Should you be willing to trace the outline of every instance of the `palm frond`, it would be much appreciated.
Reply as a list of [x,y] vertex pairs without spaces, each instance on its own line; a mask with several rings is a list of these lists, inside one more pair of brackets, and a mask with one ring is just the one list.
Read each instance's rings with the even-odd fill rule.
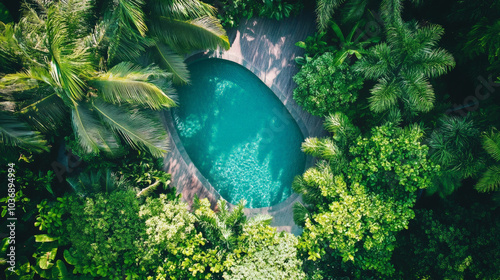
[[144,37],[148,29],[145,20],[145,16],[142,10],[142,6],[146,3],[142,0],[115,0],[116,6],[114,13],[115,13],[116,19],[120,22],[122,26],[127,28],[132,29],[132,26]]
[[[65,105],[55,92],[44,96],[38,97],[37,94],[33,94],[32,98],[26,102],[20,102],[21,107],[18,108],[18,114],[27,122],[41,132],[47,132],[56,130],[64,122],[68,112]],[[41,92],[42,88],[38,91]]]
[[424,52],[423,52],[421,56],[413,63],[411,67],[416,70],[413,71],[424,73],[428,77],[437,77],[442,75],[446,73],[452,69],[455,65],[455,61],[453,57],[450,53],[443,49],[436,49]]
[[2,150],[8,147],[17,147],[27,149],[36,152],[48,151],[48,147],[46,145],[46,141],[40,133],[31,129],[27,124],[19,120],[13,116],[5,112],[0,111],[0,141]]
[[146,49],[154,44],[154,40],[149,37],[143,37],[136,31],[127,29],[121,26],[113,25],[109,30],[106,35],[109,41],[108,54],[108,65],[113,65],[122,61],[136,61],[146,50]]
[[299,202],[295,202],[293,206],[293,219],[296,224],[302,227],[305,225],[306,219],[311,217],[311,214],[309,210],[303,204]]
[[444,33],[444,29],[442,26],[435,24],[430,24],[426,26],[419,28],[415,31],[413,35],[418,43],[425,48],[429,48],[437,47],[437,42],[440,40]]
[[91,57],[93,65],[99,65],[101,58],[102,60],[101,53],[102,51],[109,46],[107,33],[109,32],[110,24],[109,20],[105,20],[107,19],[101,21],[94,27],[92,29],[86,36],[82,38],[79,42],[83,48],[87,48],[92,56]]
[[68,29],[68,33],[77,38],[80,38],[86,35],[87,31],[87,20],[90,15],[91,11],[91,4],[92,0],[68,0],[64,1],[57,2],[58,7],[61,12],[61,14],[65,21]]
[[155,44],[160,60],[160,65],[164,66],[173,76],[173,82],[176,84],[185,84],[189,83],[189,79],[190,77],[189,72],[183,58],[171,50],[165,45],[160,43]]
[[500,20],[498,20],[492,24],[487,18],[481,18],[471,29],[467,35],[467,41],[463,49],[463,50],[469,57],[473,57],[478,54],[485,53],[488,57],[489,62],[493,64],[497,60],[500,55],[500,40],[498,35],[500,31]]
[[452,145],[459,150],[465,149],[469,147],[474,147],[478,142],[479,134],[479,130],[471,119],[467,117],[444,116],[439,120],[440,128],[440,132],[447,138],[448,138]]
[[203,234],[204,237],[212,243],[217,244],[217,242],[220,238],[220,232],[218,229],[217,223],[216,216],[212,216],[202,215],[201,216],[197,216],[197,220],[200,230]]
[[0,86],[3,92],[16,92],[25,91],[39,87],[41,83],[45,83],[50,86],[56,86],[52,81],[49,72],[45,68],[39,67],[32,67],[17,73],[9,74],[5,75],[0,81]]
[[498,191],[500,188],[500,167],[499,165],[495,165],[490,167],[485,171],[475,187],[479,192],[485,192]]
[[324,30],[328,27],[328,22],[331,20],[335,10],[336,9],[346,0],[319,0],[317,1],[316,12],[318,25],[320,30]]
[[141,105],[146,105],[153,109],[160,109],[177,106],[173,98],[174,88],[168,88],[170,92],[166,92],[150,81],[154,78],[159,79],[169,77],[168,73],[154,66],[142,68],[129,62],[123,62],[111,68],[108,72],[99,75],[91,80],[91,84],[99,90],[98,95],[108,102],[118,104],[125,103]]
[[405,86],[405,94],[406,92],[405,100],[410,112],[429,112],[433,108],[434,104],[435,96],[434,91],[431,85],[427,79],[422,76],[418,78],[410,77],[412,78],[403,77]]
[[104,170],[100,170],[80,173],[77,177],[69,177],[65,179],[68,183],[77,194],[86,196],[90,194],[104,191],[105,192],[109,193],[123,186],[124,186],[124,181],[118,178],[108,169]]
[[340,112],[336,112],[331,114],[325,118],[324,125],[325,129],[333,134],[333,138],[335,139],[337,143],[340,143],[342,147],[349,141],[354,139],[358,137],[360,133],[359,129],[351,123],[348,117],[344,113]]
[[229,208],[227,204],[227,201],[223,199],[219,199],[217,203],[217,207],[218,211],[217,216],[222,219],[225,220],[229,214]]
[[273,217],[271,215],[263,214],[259,214],[261,215],[257,215],[249,219],[245,225],[245,227],[250,227],[258,225],[270,225],[272,221]]
[[386,123],[391,123],[397,126],[400,125],[400,124],[403,120],[402,116],[401,111],[399,108],[393,107],[394,108],[390,108],[385,118]]
[[75,105],[72,111],[72,123],[74,132],[79,143],[85,152],[89,153],[98,154],[100,150],[111,154],[116,151],[119,147],[117,139],[114,136],[106,127],[101,124],[92,111],[90,111],[83,103]]
[[484,150],[494,159],[499,162],[500,162],[500,133],[492,130],[489,134],[484,134],[482,137],[482,142]]
[[343,156],[342,150],[341,150],[333,140],[329,138],[326,138],[321,140],[321,158],[324,159],[332,161]]
[[399,89],[399,87],[395,81],[383,78],[378,80],[378,82],[371,90],[372,95],[368,99],[370,103],[370,108],[373,112],[380,113],[388,110],[397,104]]
[[392,58],[393,55],[391,47],[385,43],[382,43],[377,45],[370,48],[367,53],[361,60],[358,60],[354,66],[355,70],[362,73],[367,79],[377,79],[388,73],[391,70]]
[[148,2],[151,10],[159,15],[156,16],[161,16],[175,19],[184,20],[188,20],[194,18],[198,18],[206,16],[215,16],[215,8],[201,1],[195,0],[176,0],[170,1],[152,0]]
[[454,160],[455,156],[451,150],[450,152],[443,134],[435,130],[430,136],[429,145],[431,149],[431,155],[430,157],[432,161],[440,165],[444,168],[447,168]]
[[167,152],[168,148],[167,133],[158,118],[157,113],[134,110],[132,110],[123,106],[120,107],[95,99],[93,103],[93,108],[105,123],[109,125],[113,130],[121,135],[131,147],[146,150],[156,157],[162,157]]
[[381,9],[382,18],[387,26],[393,26],[397,27],[402,26],[403,22],[401,17],[401,13],[403,8],[402,5],[401,0],[383,0],[381,4]]
[[235,235],[239,235],[241,232],[243,225],[247,223],[247,219],[244,210],[246,204],[246,200],[242,199],[238,203],[226,217],[219,216],[224,222],[225,224],[229,226]]
[[17,72],[22,66],[22,58],[20,50],[18,45],[14,37],[14,27],[12,23],[8,24],[3,24],[3,25],[0,31],[0,40],[2,43],[0,46],[0,63],[1,67],[0,73],[10,73]]
[[71,39],[66,22],[55,4],[49,7],[47,15],[46,26],[47,43],[50,57],[48,64],[49,72],[54,83],[60,88],[67,92],[68,96],[75,100],[82,100],[84,93],[85,84],[79,75],[86,72],[91,68],[88,59],[88,52],[84,49],[75,49],[75,42]]
[[301,150],[305,153],[311,155],[315,157],[321,157],[323,148],[322,141],[322,140],[316,137],[309,137],[302,143],[301,148]]
[[308,178],[305,178],[306,174],[303,176],[296,176],[292,184],[292,189],[297,193],[302,194],[305,203],[310,204],[315,204],[321,201],[323,201],[323,197],[318,187],[315,183],[315,180],[312,180],[313,177],[312,174],[319,174],[317,167],[312,167],[306,171]]
[[161,24],[156,25],[152,25],[153,33],[164,43],[168,45],[173,49],[179,52],[186,52],[194,50],[216,49],[217,47],[221,47],[225,49],[229,49],[230,45],[228,38],[225,31],[222,27],[217,19],[212,17],[202,17],[186,21],[162,17]]

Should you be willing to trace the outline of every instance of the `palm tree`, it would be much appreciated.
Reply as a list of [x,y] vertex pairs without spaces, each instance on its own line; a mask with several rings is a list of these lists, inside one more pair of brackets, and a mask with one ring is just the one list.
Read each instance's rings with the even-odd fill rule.
[[0,111],[0,142],[1,146],[0,150],[4,152],[10,147],[17,147],[26,149],[35,152],[49,151],[46,145],[46,141],[38,131],[33,131],[30,126],[26,123],[21,121],[7,112]]
[[74,131],[81,146],[87,153],[98,153],[102,151],[112,154],[119,150],[119,136],[135,147],[144,148],[156,156],[162,156],[166,151],[166,132],[151,113],[139,110],[139,106],[149,106],[152,110],[176,105],[170,95],[174,91],[167,87],[161,88],[160,83],[153,82],[150,78],[165,79],[169,75],[157,67],[141,68],[126,62],[121,63],[106,71],[97,68],[91,63],[89,48],[84,45],[84,38],[76,36],[74,23],[82,20],[69,15],[84,9],[79,5],[71,6],[69,1],[40,5],[39,12],[32,8],[28,7],[25,15],[15,27],[14,38],[18,43],[15,51],[23,55],[24,69],[17,73],[5,75],[0,82],[8,95],[16,101],[16,112],[24,119],[39,131],[46,132],[58,128],[66,118],[70,118]]
[[427,190],[431,193],[437,192],[442,196],[449,195],[461,185],[461,180],[476,175],[484,164],[481,155],[479,139],[479,130],[476,126],[473,121],[468,118],[463,118],[451,116],[443,116],[439,121],[439,125],[431,134],[429,139],[430,155],[430,159],[441,167],[441,172],[434,180],[434,184]]
[[210,205],[207,199],[200,200],[196,195],[193,202],[194,215],[195,214],[199,228],[203,235],[209,242],[209,246],[214,247],[220,246],[222,250],[231,251],[237,243],[238,237],[242,234],[245,227],[252,226],[257,224],[268,225],[271,223],[272,217],[268,215],[260,215],[247,219],[243,211],[246,203],[246,201],[242,200],[230,211],[225,200],[222,199],[217,202],[217,206],[218,212],[214,212],[210,209]]
[[[24,68],[17,73],[5,75],[0,81],[3,98],[15,100],[15,113],[37,130],[44,133],[58,129],[66,119],[70,119],[75,135],[84,151],[95,154],[102,152],[113,155],[120,152],[120,138],[134,148],[146,150],[158,158],[167,151],[166,132],[153,111],[175,106],[175,92],[169,81],[173,76],[185,81],[187,73],[177,69],[185,66],[176,54],[163,52],[166,61],[170,61],[172,74],[152,64],[140,66],[135,63],[121,60],[138,58],[142,50],[154,44],[161,45],[155,38],[148,38],[146,33],[148,29],[141,7],[144,3],[140,0],[130,1],[113,1],[103,20],[95,26],[88,26],[87,17],[91,10],[90,1],[39,2],[35,5],[26,5],[25,16],[11,29],[5,28],[6,48],[0,48],[1,57],[20,57]],[[186,29],[157,32],[165,35],[163,41],[173,47],[183,48],[185,43],[197,36],[201,38],[199,44],[192,43],[191,47],[202,47],[205,42],[208,49],[224,42],[224,35],[211,37],[207,35],[203,38],[201,29],[213,27],[212,33],[221,32],[206,22],[210,20],[203,16],[206,25],[198,24],[196,31]],[[168,6],[172,10],[185,15],[183,23],[195,25],[189,17],[198,14],[188,5],[198,1],[171,1]]]
[[498,191],[500,188],[500,133],[495,128],[489,133],[485,133],[482,137],[482,145],[484,150],[495,160],[496,164],[489,166],[485,172],[482,175],[475,187],[479,192],[483,192]]
[[431,24],[421,27],[415,22],[404,23],[401,17],[401,2],[394,0],[385,0],[382,6],[383,16],[386,26],[387,43],[381,43],[369,49],[367,53],[355,66],[356,70],[362,72],[367,79],[374,79],[378,81],[371,91],[372,95],[369,99],[371,111],[378,113],[395,111],[408,118],[412,117],[420,112],[428,112],[433,108],[434,98],[434,90],[428,79],[437,77],[449,71],[455,64],[452,55],[442,48],[436,48],[437,43],[445,31],[441,26]]
[[[183,84],[189,82],[189,74],[183,58],[180,54],[184,54],[196,50],[215,49],[219,47],[226,49],[230,48],[228,38],[220,23],[215,17],[215,10],[212,6],[197,0],[174,0],[170,1],[154,0],[143,1],[139,0],[123,0],[113,1],[107,0],[103,6],[108,7],[105,19],[95,30],[96,38],[100,38],[99,43],[103,45],[109,45],[109,62],[124,60],[135,60],[147,50],[153,60],[172,74],[174,83]],[[106,30],[114,40],[107,41],[102,30]]]
[[[368,9],[367,8],[371,2],[375,2],[376,1],[364,0],[348,0],[346,3],[346,0],[318,0],[316,8],[317,22],[320,30],[325,30],[327,27],[329,22],[333,17],[334,11],[338,9],[345,2],[344,8],[342,12],[343,22],[347,21],[352,22],[358,21],[361,19]],[[416,6],[421,5],[423,1],[421,0],[410,0]],[[388,1],[386,0],[382,0],[382,5],[388,5],[383,3]],[[380,9],[384,12],[384,6]],[[399,4],[401,0],[396,0]],[[390,2],[395,0],[389,0]]]
[[318,186],[323,186],[328,182],[332,182],[334,174],[339,174],[348,164],[348,156],[349,146],[360,134],[360,129],[353,125],[347,116],[341,112],[337,112],[326,117],[324,124],[325,130],[332,133],[332,137],[324,138],[307,138],[302,145],[302,151],[310,155],[321,159],[315,166],[308,169],[303,176],[296,176],[293,182],[292,187],[295,192],[301,194],[306,204],[306,206],[297,201],[293,206],[294,216],[294,221],[299,225],[303,225],[307,217],[314,211],[317,206],[329,204],[328,203]]

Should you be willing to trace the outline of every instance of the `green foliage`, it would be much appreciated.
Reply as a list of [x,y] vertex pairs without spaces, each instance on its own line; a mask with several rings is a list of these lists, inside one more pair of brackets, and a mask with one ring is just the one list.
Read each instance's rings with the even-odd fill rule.
[[[84,197],[70,196],[63,198],[58,198],[58,202],[53,203],[41,202],[37,226],[50,235],[38,235],[37,241],[50,241],[55,237],[59,241],[53,244],[65,245],[70,248],[64,251],[64,261],[74,267],[73,273],[109,279],[121,279],[125,276],[134,279],[145,279],[148,275],[156,279],[166,279],[171,276],[177,279],[210,279],[214,273],[221,273],[223,269],[222,260],[223,255],[218,250],[206,247],[207,240],[195,228],[196,217],[187,211],[187,205],[176,200],[171,201],[167,196],[162,194],[157,198],[149,197],[141,202],[134,190],[118,190],[110,192],[97,193]],[[50,255],[41,254],[34,256],[47,270],[58,262]],[[63,264],[57,265],[58,273],[64,273]],[[46,245],[51,250],[57,250],[57,246]],[[52,258],[44,260],[48,255]]]
[[264,16],[273,19],[277,20],[281,20],[290,16],[294,8],[294,6],[286,1],[287,0],[263,0],[264,4],[263,8],[259,11],[259,16]]
[[16,42],[12,36],[14,32],[14,27],[13,23],[2,22],[4,23],[0,23],[0,40],[3,43],[0,47],[0,65],[1,63],[0,71],[0,75],[14,72],[18,70],[22,67],[22,57],[19,52],[14,51]]
[[48,151],[48,147],[46,145],[46,141],[38,131],[33,131],[30,126],[26,123],[19,120],[15,117],[3,111],[0,111],[0,138],[1,150],[4,151],[11,147],[17,147],[36,152]]
[[483,205],[474,205],[469,209],[454,203],[446,201],[443,209],[431,210],[416,210],[416,219],[411,222],[408,231],[401,232],[398,238],[398,246],[393,257],[398,277],[405,279],[498,279],[500,275],[498,270],[499,260],[498,246],[500,246],[497,234],[500,229],[500,221],[496,212],[492,212]]
[[[350,147],[335,144],[340,140],[333,141],[331,145],[325,145],[328,139],[320,139],[317,145],[321,146],[320,150],[333,149],[329,157],[320,156],[329,161],[322,161],[315,167],[308,169],[303,176],[296,178],[293,187],[295,191],[303,194],[306,202],[315,204],[310,218],[305,219],[305,225],[299,248],[307,253],[309,259],[323,264],[318,269],[326,272],[340,269],[337,267],[331,267],[331,257],[341,258],[343,262],[352,262],[354,274],[360,276],[360,270],[371,270],[388,276],[395,271],[389,261],[395,246],[395,237],[398,232],[408,227],[409,220],[413,219],[414,215],[412,208],[416,200],[416,191],[429,185],[437,167],[427,160],[428,148],[418,142],[423,134],[418,127],[398,128],[391,125],[375,127],[369,137],[358,137]],[[323,274],[319,271],[309,274]],[[337,134],[337,139],[345,136]]]
[[12,17],[9,12],[8,10],[3,3],[0,3],[0,22],[7,23],[8,23],[13,21]]
[[437,192],[443,197],[448,195],[455,191],[461,184],[461,180],[475,175],[484,165],[484,161],[481,156],[480,141],[480,137],[479,130],[472,120],[468,118],[461,118],[449,116],[443,116],[439,121],[438,127],[434,130],[430,136],[429,143],[431,160],[435,163],[441,166],[441,173],[434,178],[434,184],[428,190],[430,194]]
[[[360,27],[364,26],[369,29],[364,20],[359,20],[352,28],[349,33],[344,35],[339,25],[334,22],[330,22],[331,30],[317,32],[312,36],[308,36],[305,41],[298,41],[295,45],[306,50],[305,58],[301,57],[296,57],[295,59],[298,64],[303,65],[310,61],[310,57],[314,58],[327,52],[330,52],[336,55],[335,65],[342,64],[346,59],[354,56],[359,60],[365,52],[365,47],[370,44],[379,42],[381,38],[372,36],[364,41],[360,40],[365,38],[366,31],[360,31]],[[328,33],[332,33],[333,32],[332,36]],[[350,59],[347,60],[349,63]]]
[[[454,226],[449,226],[444,225],[434,217],[433,212],[428,210],[420,210],[416,212],[417,217],[414,223],[420,226],[416,231],[419,235],[413,234],[411,240],[402,237],[398,243],[413,242],[409,244],[414,246],[409,253],[412,257],[412,264],[408,266],[404,274],[413,277],[413,279],[424,279],[428,278],[431,271],[439,271],[444,274],[438,278],[445,279],[461,279],[465,270],[469,267],[472,261],[472,257],[467,254],[467,242],[470,237],[470,233],[465,229]],[[445,255],[443,251],[436,251],[440,248],[447,248]],[[425,263],[429,267],[422,267]]]
[[320,30],[325,30],[328,25],[329,21],[331,20],[333,16],[334,10],[338,8],[346,0],[318,0],[316,10],[318,26]]
[[245,226],[242,233],[238,239],[238,247],[230,257],[234,263],[224,274],[224,279],[305,279],[305,275],[301,268],[302,263],[297,257],[297,251],[296,246],[298,242],[296,237],[288,233],[283,232],[277,233],[276,229],[264,224],[259,223],[253,225]]
[[482,144],[483,148],[491,157],[494,161],[494,163],[490,164],[487,169],[482,175],[475,187],[479,192],[499,191],[500,187],[500,133],[496,129],[492,129],[490,133],[484,133],[482,136]]
[[[16,206],[15,211],[16,215],[22,215],[22,221],[29,221],[37,212],[36,204],[40,201],[40,195],[54,194],[51,186],[54,182],[54,172],[50,170],[47,171],[35,170],[30,169],[34,162],[30,155],[29,157],[22,156],[19,159],[13,169],[15,170],[13,180],[16,190],[15,194]],[[8,213],[6,203],[9,198],[6,191],[5,197],[0,198],[0,203],[4,204],[2,207],[1,217],[5,217]],[[5,182],[8,182],[8,169],[0,170],[0,178],[5,178]]]
[[[0,82],[11,100],[15,101],[15,112],[30,125],[40,131],[45,133],[61,127],[70,116],[74,132],[82,148],[88,153],[96,153],[103,152],[112,154],[118,151],[121,138],[136,148],[148,150],[157,157],[166,153],[165,139],[167,134],[159,124],[157,116],[134,111],[146,104],[150,107],[159,108],[175,104],[166,93],[170,92],[157,80],[151,80],[152,75],[157,79],[164,77],[168,74],[154,67],[143,69],[126,64],[130,67],[113,68],[107,72],[101,66],[92,63],[90,50],[87,46],[84,34],[87,28],[84,15],[89,9],[88,2],[82,1],[77,4],[70,2],[38,3],[40,11],[29,8],[19,23],[14,26],[16,44],[10,44],[10,51],[23,57],[25,70],[4,76]],[[120,109],[102,100],[118,103],[125,102],[133,107],[122,106]],[[125,84],[130,91],[118,93],[115,88],[122,88]],[[149,124],[146,128],[144,122]]]
[[101,192],[109,193],[124,186],[125,181],[120,178],[116,177],[110,170],[99,170],[97,171],[81,173],[76,177],[70,177],[66,179],[67,182],[71,187],[77,194],[86,196]]
[[428,79],[440,76],[446,73],[455,66],[455,62],[451,54],[440,48],[436,48],[437,43],[445,31],[441,26],[431,24],[421,27],[415,22],[404,23],[401,17],[401,1],[384,1],[385,5],[381,6],[386,27],[387,43],[382,43],[370,48],[365,56],[355,64],[356,70],[364,74],[365,78],[377,80],[377,84],[371,90],[372,95],[369,99],[371,110],[376,113],[387,113],[396,111],[407,120],[421,112],[428,112],[434,107],[434,90]]
[[302,7],[301,3],[296,1],[293,4],[286,0],[225,0],[219,1],[209,0],[208,3],[211,3],[217,7],[219,12],[217,15],[223,26],[227,28],[239,26],[239,21],[244,18],[249,19],[249,18],[258,16],[278,20],[282,20],[300,11]]
[[78,176],[67,178],[67,181],[72,189],[78,193],[94,193],[102,191],[109,192],[116,189],[125,189],[132,185],[138,192],[138,196],[147,196],[154,192],[159,191],[168,195],[171,200],[176,198],[175,189],[169,187],[171,175],[163,171],[163,158],[155,159],[146,153],[142,153],[134,150],[124,150],[122,156],[118,158],[105,160],[103,162],[103,157],[98,157],[86,154],[80,150],[78,143],[70,137],[65,138],[68,147],[76,155],[84,161],[86,166]]
[[295,60],[298,64],[303,65],[309,62],[314,58],[318,56],[322,55],[327,52],[331,52],[335,49],[333,47],[328,45],[325,36],[327,32],[315,32],[313,36],[308,36],[304,41],[300,41],[295,44],[296,46],[301,48],[305,50],[305,57],[296,57]]
[[268,225],[272,218],[269,216],[258,216],[252,220],[247,220],[247,219],[243,211],[246,201],[242,199],[230,212],[226,200],[219,200],[217,206],[218,212],[215,212],[210,209],[210,204],[207,199],[199,200],[196,196],[193,203],[193,209],[195,209],[195,215],[198,220],[198,227],[205,237],[207,238],[209,247],[214,248],[220,247],[224,251],[230,251],[234,249],[237,243],[238,238],[242,233],[244,226],[257,220],[260,223]]
[[48,200],[44,200],[37,205],[38,211],[38,215],[36,219],[35,226],[41,231],[45,231],[51,236],[59,237],[60,236],[64,236],[64,232],[63,217],[67,212],[66,206],[69,202],[67,197],[62,198],[60,197],[54,202],[49,202]]
[[493,21],[484,17],[474,25],[469,32],[466,37],[467,41],[463,49],[465,53],[471,58],[475,57],[480,54],[486,54],[490,63],[498,68],[498,59],[500,56],[500,40],[498,35],[500,31],[500,20]]
[[212,274],[221,272],[222,268],[221,261],[221,255],[216,249],[204,249],[203,246],[207,241],[202,234],[196,231],[195,224],[196,219],[194,215],[188,212],[186,203],[169,202],[166,196],[162,195],[157,199],[151,198],[147,198],[146,203],[140,207],[139,215],[145,222],[147,238],[146,240],[147,248],[144,258],[146,262],[158,263],[158,252],[163,260],[157,270],[157,277],[169,277],[179,279],[210,279]]
[[283,279],[287,278],[296,279],[303,279],[304,275],[301,269],[301,262],[297,257],[296,247],[297,240],[293,235],[286,233],[278,233],[275,228],[270,227],[271,217],[267,215],[259,215],[248,219],[243,212],[245,201],[241,201],[230,212],[225,200],[219,200],[217,204],[217,213],[210,209],[210,202],[206,199],[201,200],[195,198],[193,206],[196,219],[196,227],[206,239],[205,250],[216,251],[218,256],[222,256],[217,263],[211,264],[210,271],[223,274],[224,279]]
[[360,32],[355,38],[354,35],[357,30],[358,32],[358,26],[362,25],[363,21],[358,21],[347,35],[344,35],[338,24],[331,22],[331,26],[336,36],[333,40],[339,44],[339,49],[336,53],[337,57],[336,64],[342,64],[345,60],[345,59],[354,55],[357,59],[361,59],[362,55],[365,53],[364,46],[372,43],[376,43],[380,41],[380,37],[371,37],[366,40],[368,41],[360,41],[361,37],[365,36],[365,31]]
[[338,111],[345,112],[349,110],[349,105],[357,100],[357,91],[362,87],[363,79],[353,71],[347,64],[335,65],[335,56],[331,53],[325,53],[303,66],[299,72],[293,78],[297,85],[293,97],[304,109],[314,115],[323,116]]
[[145,226],[137,214],[140,208],[135,192],[131,191],[124,192],[114,192],[108,195],[104,194],[96,194],[94,198],[71,198],[66,207],[70,215],[65,222],[67,240],[71,247],[68,252],[78,260],[75,266],[74,272],[90,275],[94,277],[99,276],[111,279],[120,279],[124,274],[139,275],[136,257],[145,240],[144,231]]

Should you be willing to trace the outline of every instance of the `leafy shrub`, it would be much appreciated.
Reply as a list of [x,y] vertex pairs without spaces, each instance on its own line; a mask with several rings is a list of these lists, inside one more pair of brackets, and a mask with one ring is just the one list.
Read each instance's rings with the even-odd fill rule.
[[278,20],[281,20],[290,16],[302,9],[302,4],[299,2],[293,4],[286,0],[263,0],[259,1],[251,0],[231,0],[213,1],[206,1],[211,4],[215,5],[219,12],[217,16],[221,22],[222,25],[227,28],[238,26],[240,20],[244,18],[248,19],[255,16],[265,17]]
[[500,264],[500,253],[498,249],[500,245],[498,234],[500,227],[500,221],[497,211],[490,212],[489,206],[476,204],[469,208],[465,208],[454,202],[446,201],[443,208],[434,210],[421,209],[416,211],[416,219],[410,223],[409,230],[402,232],[398,237],[398,246],[393,257],[393,261],[397,270],[400,279],[500,279],[500,272],[498,268]]
[[145,231],[145,225],[137,214],[140,208],[135,192],[128,191],[126,192],[115,192],[109,195],[103,194],[98,194],[93,198],[72,198],[68,206],[69,218],[65,221],[70,248],[69,252],[77,261],[71,264],[75,265],[75,272],[83,274],[89,274],[94,277],[98,276],[110,279],[121,279],[123,275],[139,275],[137,264],[142,262],[137,258],[140,254],[146,240]]
[[[130,190],[118,190],[110,193],[97,193],[86,197],[68,196],[50,204],[45,201],[39,206],[40,212],[37,224],[41,230],[47,231],[61,245],[70,247],[63,254],[67,263],[74,266],[73,273],[94,277],[102,277],[108,279],[122,279],[126,277],[133,279],[145,279],[148,275],[156,279],[170,279],[209,278],[214,274],[222,271],[221,256],[216,249],[204,249],[206,240],[195,228],[195,216],[188,212],[187,205],[176,199],[171,201],[165,194],[155,198],[149,197],[145,200],[138,199],[136,191]],[[37,255],[38,262],[44,256]],[[57,246],[49,248],[57,251]]]
[[[307,258],[321,264],[322,275],[330,274],[333,267],[331,263],[332,257],[351,264],[351,269],[358,278],[366,271],[390,276],[395,270],[389,262],[396,243],[396,234],[407,227],[410,220],[414,218],[413,206],[416,201],[416,191],[429,185],[438,168],[427,159],[428,147],[419,143],[423,133],[418,127],[400,128],[393,125],[386,125],[373,128],[370,137],[358,137],[355,141],[341,141],[342,133],[350,130],[343,119],[332,116],[332,121],[324,123],[334,135],[333,139],[308,139],[303,145],[303,151],[325,159],[306,171],[303,176],[297,177],[293,185],[294,190],[304,195],[304,201],[311,204],[308,208],[310,212],[305,218],[305,224],[299,247],[302,252],[307,252]],[[309,274],[319,274],[312,270]]]
[[293,97],[305,110],[314,115],[319,116],[323,116],[337,111],[346,112],[349,110],[349,105],[356,101],[358,94],[358,90],[362,88],[363,78],[351,70],[350,66],[346,64],[335,66],[336,57],[331,53],[326,53],[306,64],[302,68],[292,79],[297,83],[297,87],[294,91]]
[[298,242],[296,237],[288,233],[278,233],[275,228],[262,224],[246,226],[243,233],[239,238],[238,249],[235,250],[233,256],[235,258],[234,263],[224,274],[224,279],[304,279],[305,275],[301,268],[302,263],[297,257],[297,251],[296,246]]
[[[305,58],[315,58],[316,56],[324,54],[326,52],[331,52],[335,50],[334,46],[329,46],[326,40],[325,36],[327,32],[323,31],[321,32],[315,32],[313,36],[308,36],[304,41],[300,41],[295,44],[296,46],[301,48],[305,50]],[[301,65],[305,64],[304,57],[298,57],[294,60]]]

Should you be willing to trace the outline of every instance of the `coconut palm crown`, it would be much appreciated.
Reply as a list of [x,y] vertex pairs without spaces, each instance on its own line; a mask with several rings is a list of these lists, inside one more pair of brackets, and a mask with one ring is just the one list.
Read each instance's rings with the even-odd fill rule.
[[[85,152],[96,154],[103,152],[112,156],[120,152],[122,140],[134,148],[148,151],[159,158],[167,151],[167,134],[154,110],[176,106],[175,91],[171,85],[173,77],[175,81],[188,82],[188,74],[182,58],[174,51],[187,47],[202,49],[229,46],[224,31],[211,15],[211,8],[197,1],[150,1],[149,5],[163,3],[162,9],[151,17],[151,26],[167,19],[190,26],[183,29],[169,28],[166,24],[163,31],[149,32],[144,12],[146,3],[141,0],[125,1],[103,1],[105,9],[100,19],[92,20],[95,1],[69,1],[37,1],[33,4],[25,3],[22,17],[16,25],[2,25],[0,56],[22,65],[16,73],[4,75],[0,82],[3,110],[12,112],[3,118],[18,118],[24,124],[17,127],[25,134],[7,133],[16,127],[11,125],[5,129],[2,121],[2,142],[22,146],[24,141],[16,140],[17,135],[29,135],[25,123],[42,133],[53,132],[60,128],[63,123],[70,120],[76,138]],[[164,59],[157,65],[141,57],[147,48],[156,48]],[[37,134],[32,134],[30,146],[43,144],[43,139]],[[9,67],[3,67],[0,72],[8,72]]]
[[429,81],[430,78],[434,78],[446,73],[455,66],[455,62],[451,54],[445,50],[437,47],[437,43],[445,31],[441,26],[432,24],[421,26],[415,22],[403,22],[401,15],[401,2],[397,0],[385,0],[382,4],[383,17],[386,27],[386,36],[387,42],[381,43],[369,49],[367,54],[355,65],[355,69],[364,74],[365,78],[376,80],[376,85],[371,89],[370,108],[373,112],[380,113],[390,112],[394,115],[402,115],[406,120],[422,112],[428,112],[433,108],[435,96],[433,88]]

